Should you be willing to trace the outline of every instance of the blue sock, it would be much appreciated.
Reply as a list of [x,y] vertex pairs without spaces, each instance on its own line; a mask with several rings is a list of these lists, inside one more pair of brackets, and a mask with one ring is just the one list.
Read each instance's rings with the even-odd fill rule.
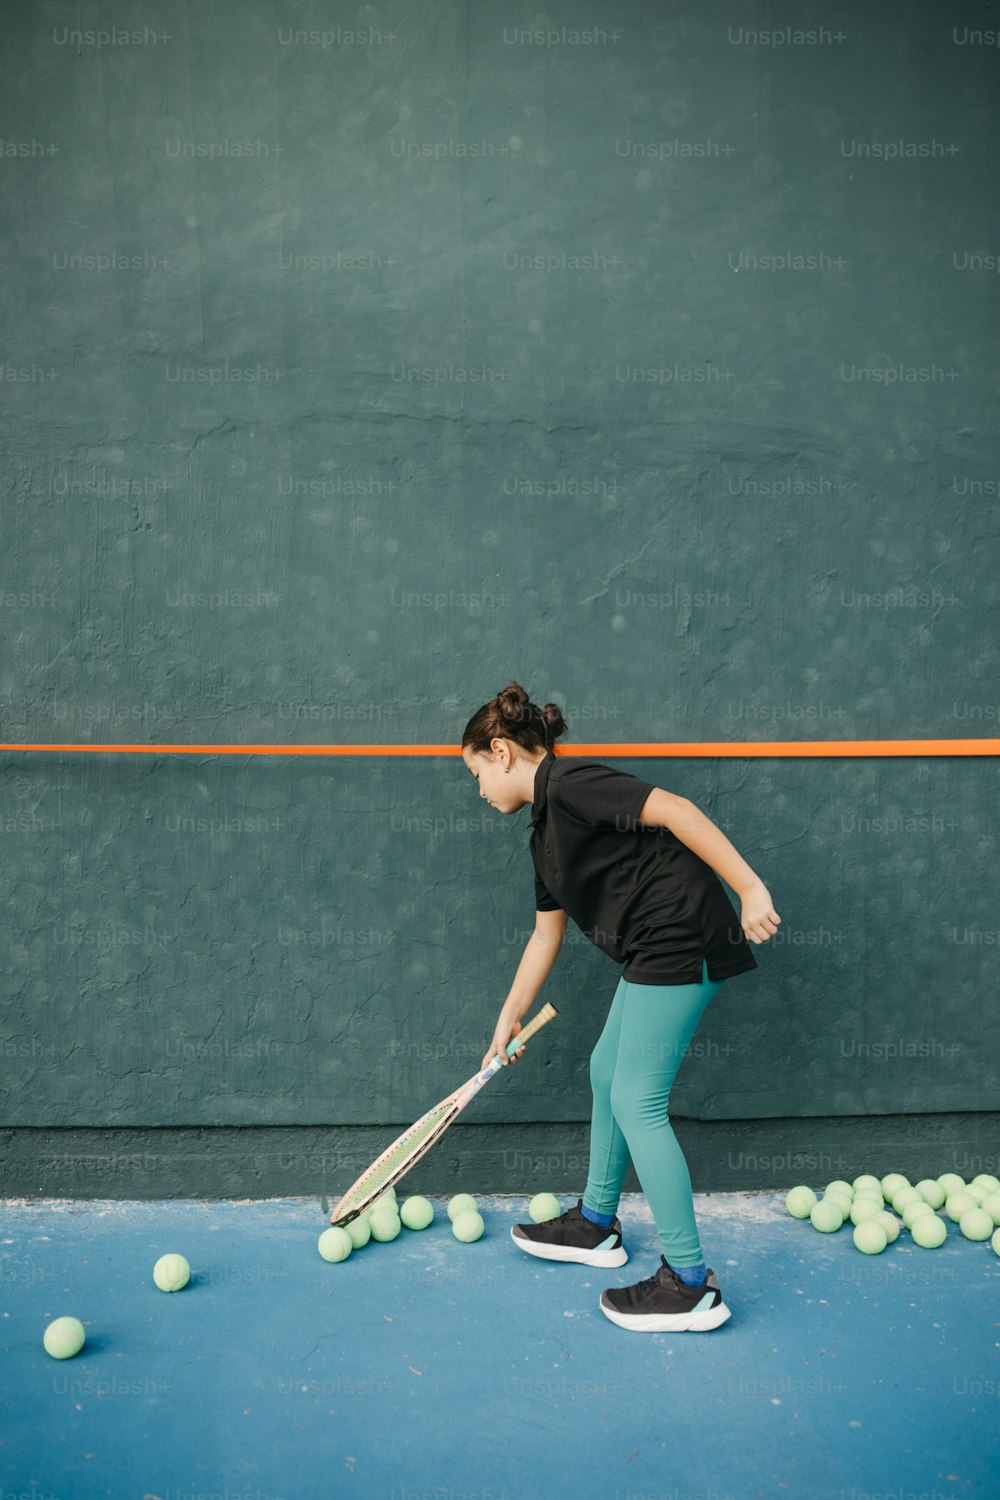
[[598,1213],[592,1210],[585,1205],[581,1205],[581,1214],[590,1221],[602,1227],[610,1227],[614,1221],[614,1214],[604,1214]]
[[686,1285],[694,1287],[700,1286],[705,1279],[707,1272],[706,1263],[703,1261],[694,1266],[686,1267],[672,1267],[677,1277]]

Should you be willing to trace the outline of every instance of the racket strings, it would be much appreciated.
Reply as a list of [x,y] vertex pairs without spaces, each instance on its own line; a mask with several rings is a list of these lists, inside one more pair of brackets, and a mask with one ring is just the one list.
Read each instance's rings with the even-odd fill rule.
[[428,1141],[450,1115],[453,1106],[449,1103],[438,1108],[398,1139],[358,1182],[341,1206],[342,1212],[347,1212],[361,1199],[390,1180],[398,1168],[417,1150]]

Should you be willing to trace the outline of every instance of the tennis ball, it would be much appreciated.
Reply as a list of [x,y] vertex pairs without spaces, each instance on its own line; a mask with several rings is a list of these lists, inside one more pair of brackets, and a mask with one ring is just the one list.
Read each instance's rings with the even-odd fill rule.
[[785,1199],[785,1207],[792,1216],[798,1219],[806,1219],[817,1201],[817,1196],[813,1190],[807,1186],[795,1186],[787,1193]]
[[972,1182],[963,1190],[967,1193],[981,1206],[982,1202],[989,1194],[989,1189],[984,1184]]
[[452,1224],[452,1231],[455,1237],[462,1242],[467,1243],[477,1241],[482,1235],[484,1231],[484,1221],[477,1210],[467,1210],[457,1214],[454,1218]]
[[951,1192],[945,1200],[944,1211],[951,1220],[957,1223],[966,1211],[979,1206],[973,1198],[965,1190]]
[[898,1218],[886,1209],[876,1214],[870,1222],[879,1224],[885,1231],[888,1243],[893,1243],[898,1237],[900,1231]]
[[153,1280],[159,1289],[166,1292],[175,1292],[186,1286],[190,1278],[190,1266],[185,1257],[179,1254],[168,1253],[159,1258],[153,1267]]
[[957,1174],[953,1173],[947,1173],[938,1177],[937,1181],[941,1187],[945,1190],[946,1197],[952,1192],[964,1190],[965,1186],[964,1179]]
[[350,1222],[346,1227],[346,1232],[350,1238],[353,1249],[363,1248],[371,1240],[371,1230],[369,1218],[362,1214]]
[[534,1223],[541,1223],[559,1217],[562,1212],[561,1205],[553,1193],[543,1192],[532,1197],[528,1207],[529,1216]]
[[930,1207],[935,1210],[939,1209],[943,1204],[947,1195],[944,1189],[936,1179],[925,1178],[916,1184],[916,1190]]
[[839,1193],[843,1193],[849,1200],[853,1200],[854,1194],[854,1189],[850,1184],[843,1180],[835,1180],[827,1184],[824,1193],[827,1194],[834,1192]]
[[858,1226],[870,1219],[882,1211],[881,1201],[877,1203],[872,1199],[862,1196],[855,1199],[850,1208],[849,1217],[854,1225]]
[[353,1241],[345,1229],[338,1227],[330,1227],[319,1236],[317,1247],[320,1255],[326,1262],[337,1263],[344,1261],[351,1254],[353,1247]]
[[837,1202],[824,1198],[817,1202],[810,1211],[809,1219],[815,1229],[825,1233],[834,1232],[840,1228],[844,1221],[844,1216]]
[[853,1241],[857,1249],[866,1254],[877,1254],[885,1250],[888,1242],[886,1232],[873,1217],[855,1226],[853,1233]]
[[434,1209],[429,1200],[423,1196],[411,1196],[405,1200],[400,1210],[400,1217],[403,1224],[411,1230],[422,1230],[429,1226],[434,1217]]
[[902,1217],[905,1227],[912,1231],[913,1223],[919,1218],[934,1211],[929,1203],[921,1198],[906,1205],[903,1210]]
[[1000,1180],[991,1174],[985,1173],[977,1175],[972,1181],[972,1185],[979,1184],[985,1185],[990,1193],[1000,1192]]
[[828,1192],[823,1195],[823,1200],[836,1205],[840,1208],[842,1219],[847,1220],[852,1204],[852,1199],[841,1192]]
[[75,1356],[83,1346],[85,1341],[85,1333],[82,1323],[73,1316],[63,1316],[52,1321],[44,1331],[43,1344],[46,1351],[52,1358],[63,1359]]
[[878,1188],[864,1187],[855,1194],[854,1202],[861,1200],[868,1200],[874,1203],[879,1210],[883,1209],[885,1201],[880,1189]]
[[922,1248],[935,1248],[943,1243],[947,1236],[947,1230],[944,1220],[937,1214],[933,1212],[920,1216],[914,1221],[911,1231],[913,1242]]
[[897,1190],[892,1199],[892,1205],[895,1212],[901,1215],[904,1209],[908,1204],[918,1201],[924,1201],[921,1194],[913,1187],[907,1186]]
[[853,1186],[856,1194],[867,1188],[871,1188],[881,1195],[882,1191],[880,1179],[870,1174],[862,1174],[854,1179]]
[[454,1222],[457,1216],[463,1213],[477,1210],[477,1200],[471,1195],[464,1192],[451,1197],[447,1207],[447,1212],[450,1219]]
[[1000,1192],[992,1192],[983,1200],[980,1206],[985,1212],[989,1212],[995,1224],[1000,1225]]
[[907,1178],[902,1174],[893,1172],[881,1178],[880,1186],[885,1198],[891,1201],[893,1196],[901,1187],[910,1185]]
[[965,1238],[974,1241],[983,1241],[990,1238],[994,1226],[991,1216],[979,1207],[974,1207],[962,1213],[958,1222],[961,1232]]
[[388,1242],[394,1240],[401,1231],[401,1221],[397,1213],[386,1209],[380,1209],[372,1214],[369,1221],[372,1240],[379,1242]]
[[994,1251],[1000,1257],[1000,1227],[994,1233],[991,1239],[991,1244]]
[[373,1201],[366,1212],[370,1213],[388,1208],[398,1211],[395,1190],[390,1188]]

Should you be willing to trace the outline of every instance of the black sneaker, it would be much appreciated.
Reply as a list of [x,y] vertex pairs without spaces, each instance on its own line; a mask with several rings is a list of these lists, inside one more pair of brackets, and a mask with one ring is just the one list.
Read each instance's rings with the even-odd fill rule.
[[629,1330],[658,1332],[709,1331],[724,1323],[732,1314],[723,1300],[718,1281],[713,1270],[707,1267],[705,1281],[696,1288],[682,1282],[661,1253],[661,1265],[655,1274],[630,1287],[607,1289],[601,1293],[600,1308],[618,1326]]
[[575,1206],[558,1217],[540,1223],[517,1224],[511,1228],[511,1237],[519,1247],[531,1254],[548,1260],[567,1261],[602,1267],[616,1267],[626,1263],[628,1256],[622,1245],[621,1222],[616,1216],[611,1226],[603,1227],[592,1222],[582,1214],[582,1197]]

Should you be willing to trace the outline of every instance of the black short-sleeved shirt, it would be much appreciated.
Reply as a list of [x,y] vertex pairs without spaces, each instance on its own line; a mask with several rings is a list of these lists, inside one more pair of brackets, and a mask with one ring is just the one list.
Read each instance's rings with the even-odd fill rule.
[[588,939],[617,962],[626,964],[621,977],[631,982],[658,985],[701,983],[703,959],[707,960],[709,980],[721,980],[758,967],[733,906],[716,871],[667,828],[638,825],[638,815],[655,785],[593,760],[555,755],[550,750],[536,769],[530,850],[535,869],[536,910],[565,910]]

